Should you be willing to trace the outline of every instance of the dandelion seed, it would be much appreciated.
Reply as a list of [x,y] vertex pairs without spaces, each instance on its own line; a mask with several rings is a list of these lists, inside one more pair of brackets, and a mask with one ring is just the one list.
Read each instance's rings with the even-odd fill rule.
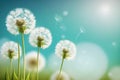
[[86,33],[86,30],[84,26],[80,26],[79,31],[77,34],[75,41],[76,40],[80,37],[81,34]]
[[61,25],[60,28],[61,30],[65,31],[66,29],[67,28],[63,25]]
[[80,33],[85,33],[86,31],[85,27],[83,26],[81,26],[80,29]]
[[58,78],[58,75],[59,77],[58,72],[54,73],[51,77],[50,80],[70,80],[70,78],[65,72],[61,72],[61,76],[62,77]]
[[37,72],[37,67],[39,72],[40,71],[45,67],[45,59],[40,53],[39,58],[38,62],[37,60],[37,52],[33,51],[29,53],[25,56],[25,61],[26,69],[29,71],[34,72],[32,71]]
[[65,39],[66,36],[65,35],[61,35],[61,38],[64,39]]
[[62,22],[63,18],[59,15],[55,15],[55,21],[58,22]]
[[116,46],[118,44],[116,42],[112,42],[112,46]]
[[68,11],[63,11],[63,16],[67,16],[68,15]]

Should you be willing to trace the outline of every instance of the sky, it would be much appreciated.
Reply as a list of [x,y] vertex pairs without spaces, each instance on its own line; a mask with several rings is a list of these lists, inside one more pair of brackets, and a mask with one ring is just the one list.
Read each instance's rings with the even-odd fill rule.
[[[85,50],[83,51],[88,51],[86,55],[85,56],[91,55],[89,54],[91,53],[99,53],[104,55],[97,61],[104,59],[106,63],[103,65],[105,65],[104,69],[109,69],[115,66],[119,66],[120,64],[120,15],[120,1],[118,0],[10,0],[12,1],[5,0],[1,0],[0,3],[0,35],[0,46],[6,41],[12,40],[13,41],[21,40],[21,36],[15,36],[9,33],[6,28],[6,17],[9,13],[12,10],[16,8],[26,8],[30,10],[34,15],[36,19],[36,27],[44,26],[50,30],[53,38],[51,46],[49,48],[42,50],[41,48],[41,52],[45,57],[47,62],[49,63],[49,57],[50,59],[52,54],[53,56],[55,52],[55,47],[57,43],[61,40],[67,39],[72,41],[73,42],[74,42],[78,49],[78,50],[77,55],[78,53],[80,57],[77,58],[83,58],[81,54],[82,53],[79,49],[81,48]],[[37,49],[31,46],[28,41],[29,35],[25,35],[25,37],[26,53],[27,53],[33,50],[37,50]],[[99,57],[99,54],[94,54],[96,55],[90,54],[93,55],[90,59],[95,57]],[[89,53],[89,48],[92,47],[91,52]],[[81,44],[85,46],[87,47],[81,47]],[[97,59],[98,58],[94,59],[97,60]],[[86,57],[85,60],[87,59]]]

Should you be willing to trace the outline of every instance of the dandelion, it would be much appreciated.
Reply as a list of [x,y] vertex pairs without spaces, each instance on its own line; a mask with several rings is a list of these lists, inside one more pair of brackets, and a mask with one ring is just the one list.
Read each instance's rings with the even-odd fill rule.
[[[7,29],[11,34],[16,35],[21,34],[22,42],[22,48],[23,58],[23,62],[25,65],[24,55],[25,57],[25,49],[24,38],[24,34],[27,34],[31,32],[31,31],[35,26],[36,21],[34,15],[33,16],[32,12],[27,9],[21,8],[17,8],[14,10],[10,11],[10,12],[7,17],[6,19],[6,23]],[[25,80],[25,66],[24,64],[23,66],[23,70],[24,80]]]
[[[32,75],[31,79],[34,79],[34,74],[32,73],[37,72],[37,77],[36,77],[38,80],[38,72],[39,72],[44,68],[45,64],[45,58],[40,54],[38,57],[37,52],[33,51],[29,53],[25,56],[25,60],[26,70],[30,71],[28,72],[33,72],[31,73]],[[38,58],[38,59],[37,60],[37,58]]]
[[[7,59],[10,59],[10,70],[12,73],[12,61],[13,59],[17,59],[19,54],[18,55],[18,44],[12,41],[8,41],[10,42],[6,42],[2,45],[1,49],[1,53],[3,56],[4,57]],[[21,53],[21,49],[19,46],[19,50]],[[21,54],[20,52],[20,56]]]
[[67,60],[72,59],[75,57],[76,53],[76,47],[74,43],[68,40],[61,40],[57,45],[55,51],[56,55],[61,58],[65,57],[63,58],[65,59],[69,59]]
[[61,72],[61,75],[59,79],[58,75],[59,76],[58,72],[54,73],[51,77],[50,80],[70,80],[70,76],[69,78],[68,74],[64,73],[66,72]]
[[30,44],[35,47],[39,47],[44,49],[50,46],[51,42],[52,42],[52,38],[51,34],[49,30],[43,27],[39,27],[35,29],[31,32],[29,39]]
[[23,33],[26,34],[30,33],[30,32],[35,26],[36,21],[34,15],[27,9],[20,8],[16,8],[15,10],[10,11],[10,12],[7,17],[6,19],[6,23],[7,29],[11,34],[18,35],[19,33]]
[[39,58],[38,62],[36,56],[37,58],[37,52],[33,51],[29,53],[25,56],[25,61],[26,69],[31,72],[37,72],[37,67],[39,72],[40,71],[44,68],[45,64],[45,59],[40,53]]
[[61,40],[57,45],[55,50],[55,54],[59,57],[62,58],[62,62],[60,68],[60,70],[58,78],[60,77],[63,65],[64,61],[64,59],[65,59],[69,60],[74,58],[76,54],[76,47],[74,43],[68,40]]
[[[35,29],[31,32],[29,39],[30,44],[34,47],[37,47],[38,49],[37,61],[38,59],[39,61],[39,57],[38,57],[40,52],[40,48],[44,49],[50,46],[52,41],[52,37],[50,32],[47,28],[41,27],[39,27]],[[38,80],[38,72],[37,74],[37,80]]]

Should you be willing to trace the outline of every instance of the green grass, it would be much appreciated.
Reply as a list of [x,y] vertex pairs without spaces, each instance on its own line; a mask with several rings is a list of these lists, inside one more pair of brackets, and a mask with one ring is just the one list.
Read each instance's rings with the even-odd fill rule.
[[[9,74],[10,73],[12,76],[13,74],[13,79],[9,79],[12,80],[18,80],[14,77],[16,76],[12,73],[14,72],[9,72],[8,66],[9,68],[9,64],[6,63],[6,64],[0,62],[0,80],[6,80],[5,77],[5,75],[7,71],[7,69]],[[50,80],[51,75],[54,73],[54,72],[49,69],[45,69],[40,72],[39,73],[39,80]],[[31,74],[28,80],[36,80],[36,73],[32,73],[34,74]],[[109,73],[107,73],[99,80],[110,80],[107,74]],[[16,75],[18,75],[18,73],[17,66],[15,66],[14,70]],[[21,70],[21,74],[23,74],[22,70],[23,71],[21,67],[20,71]],[[26,70],[26,78],[28,73]],[[21,75],[22,77],[23,79],[23,75]],[[73,79],[72,79],[70,80],[75,80]],[[32,76],[31,77],[31,75],[32,75]],[[86,77],[87,77],[87,76],[86,75]],[[8,79],[7,78],[7,80],[8,80]],[[21,78],[21,80],[22,80],[22,79]]]

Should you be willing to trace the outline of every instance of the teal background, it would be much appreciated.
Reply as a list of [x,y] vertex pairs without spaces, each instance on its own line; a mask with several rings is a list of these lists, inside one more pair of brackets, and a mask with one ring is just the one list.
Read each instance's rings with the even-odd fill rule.
[[[57,43],[58,42],[62,39],[61,36],[61,35],[65,35],[66,36],[64,39],[68,39],[74,42],[76,45],[82,42],[92,42],[97,44],[98,45],[105,51],[108,58],[109,63],[108,67],[110,68],[114,66],[120,65],[120,1],[118,0],[111,1],[85,0],[0,0],[0,40],[5,39],[16,41],[20,41],[21,40],[20,36],[15,36],[11,34],[7,31],[5,21],[6,21],[6,17],[10,11],[16,8],[26,8],[32,11],[36,18],[36,26],[44,26],[49,29],[50,29],[51,32],[53,37],[52,45],[48,48],[44,50],[41,50],[41,52],[46,58],[47,59],[53,52],[54,54],[55,47]],[[105,16],[98,15],[98,14],[94,12],[97,11],[97,6],[106,2],[111,3],[112,5],[113,11],[110,16],[105,17]],[[33,47],[29,44],[28,39],[29,35],[26,35],[25,37],[26,53],[32,50],[36,50],[37,49]],[[62,18],[60,22],[55,21],[55,16],[57,15],[61,18]],[[63,16],[62,13],[64,11],[68,11],[68,15],[67,16]],[[80,34],[80,28],[83,27],[84,31],[84,33]],[[114,47],[111,43],[115,41],[116,45]],[[63,26],[63,29],[60,28],[60,26]]]

